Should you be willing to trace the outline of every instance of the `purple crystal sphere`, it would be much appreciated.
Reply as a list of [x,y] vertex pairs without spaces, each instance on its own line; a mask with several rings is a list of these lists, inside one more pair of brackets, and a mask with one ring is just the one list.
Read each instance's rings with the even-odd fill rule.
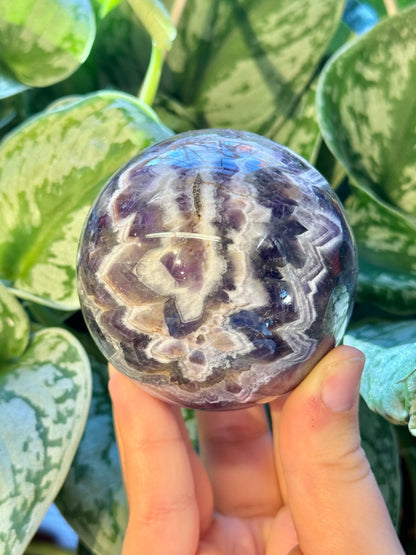
[[294,388],[329,350],[341,340],[352,310],[357,278],[357,262],[355,244],[341,204],[327,182],[310,164],[287,148],[252,133],[229,130],[207,130],[180,134],[147,148],[112,177],[95,202],[85,225],[79,249],[78,272],[79,295],[84,316],[91,333],[104,355],[117,368],[156,396],[187,407],[205,409],[229,409],[267,401]]

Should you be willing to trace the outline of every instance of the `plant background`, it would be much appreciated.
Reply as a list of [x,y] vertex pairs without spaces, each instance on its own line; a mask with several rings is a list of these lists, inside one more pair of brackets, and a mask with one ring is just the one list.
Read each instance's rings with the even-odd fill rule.
[[[231,127],[253,131],[283,143],[307,158],[325,175],[345,205],[358,244],[360,271],[356,308],[344,341],[362,348],[367,357],[361,392],[360,423],[364,446],[407,554],[415,553],[416,462],[416,110],[416,9],[414,1],[302,0],[166,0],[165,7],[156,0],[39,0],[0,4],[0,364],[0,548],[4,554],[65,554],[63,547],[44,543],[37,529],[53,500],[80,538],[78,554],[119,554],[127,517],[127,507],[113,431],[105,363],[84,327],[76,292],[76,250],[81,227],[92,201],[111,174],[140,150],[174,132],[207,127]],[[192,411],[182,411],[196,449],[197,434]]]

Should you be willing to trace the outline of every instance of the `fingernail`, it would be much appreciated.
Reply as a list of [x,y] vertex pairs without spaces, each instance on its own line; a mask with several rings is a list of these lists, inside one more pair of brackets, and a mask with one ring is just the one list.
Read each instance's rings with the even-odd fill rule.
[[361,357],[357,357],[339,362],[329,367],[327,375],[323,382],[321,395],[324,405],[329,409],[335,412],[345,412],[351,410],[359,393],[360,381],[365,362],[365,358]]

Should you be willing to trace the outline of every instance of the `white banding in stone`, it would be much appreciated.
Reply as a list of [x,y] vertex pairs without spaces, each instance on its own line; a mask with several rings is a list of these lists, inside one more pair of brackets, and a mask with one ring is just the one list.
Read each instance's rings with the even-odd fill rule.
[[218,236],[200,233],[190,232],[171,232],[165,231],[167,232],[158,232],[154,233],[146,234],[145,238],[180,238],[197,239],[216,242],[220,242],[222,237]]

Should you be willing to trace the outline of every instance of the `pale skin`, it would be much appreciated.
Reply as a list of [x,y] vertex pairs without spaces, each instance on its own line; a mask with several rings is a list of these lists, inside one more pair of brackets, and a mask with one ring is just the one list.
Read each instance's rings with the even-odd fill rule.
[[383,499],[360,443],[358,424],[358,399],[359,383],[364,363],[364,354],[351,347],[342,346],[334,349],[321,360],[307,378],[291,393],[270,403],[273,430],[271,434],[263,405],[227,412],[197,412],[200,441],[200,457],[192,448],[179,409],[147,394],[123,375],[110,368],[109,389],[113,404],[115,427],[128,499],[130,516],[122,555],[150,554],[155,555],[351,555],[394,555],[403,553]]

